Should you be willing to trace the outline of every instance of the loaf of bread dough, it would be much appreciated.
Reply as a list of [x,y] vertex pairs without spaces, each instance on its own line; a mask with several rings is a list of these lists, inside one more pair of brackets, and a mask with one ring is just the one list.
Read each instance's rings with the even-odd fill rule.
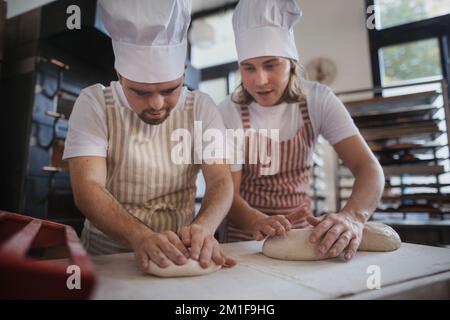
[[170,261],[170,265],[164,269],[160,267],[152,261],[149,262],[149,266],[146,273],[160,277],[177,277],[198,276],[208,274],[218,270],[222,267],[214,262],[212,260],[207,268],[202,268],[198,261],[189,258],[185,264],[181,265],[177,265]]
[[272,258],[284,260],[321,260],[329,258],[318,251],[318,243],[314,244],[309,241],[309,238],[312,232],[313,228],[307,228],[303,229],[291,229],[286,235],[267,238],[264,243],[262,251],[264,255]]
[[398,249],[401,245],[401,240],[397,232],[391,227],[385,224],[377,222],[367,222],[363,230],[363,236],[358,251],[393,251]]
[[[267,238],[263,245],[263,254],[269,257],[284,260],[322,260],[328,258],[327,254],[324,255],[319,252],[318,247],[320,242],[313,244],[308,240],[314,228],[308,228],[304,229],[291,229],[286,235]],[[400,236],[391,227],[381,223],[375,222],[367,222],[364,227],[362,240],[358,250],[363,251],[392,251],[398,249],[401,244]]]

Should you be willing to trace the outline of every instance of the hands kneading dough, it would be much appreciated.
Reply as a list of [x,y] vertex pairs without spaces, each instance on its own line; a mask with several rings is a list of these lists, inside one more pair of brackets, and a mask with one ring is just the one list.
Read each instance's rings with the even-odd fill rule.
[[149,261],[149,266],[146,273],[160,277],[177,277],[196,276],[208,274],[218,270],[222,267],[214,262],[212,260],[207,268],[201,267],[198,261],[193,259],[189,258],[185,264],[181,265],[177,265],[171,261],[169,266],[164,268],[160,267],[152,261]]
[[[278,236],[266,239],[263,246],[263,254],[269,257],[284,260],[321,260],[329,258],[326,254],[321,254],[318,249],[318,244],[312,244],[309,240],[313,227],[306,229],[292,229],[284,236]],[[398,249],[401,244],[401,240],[398,234],[391,227],[381,223],[373,222],[367,222],[364,227],[362,240],[358,250],[361,251],[392,251]]]
[[[284,260],[321,260],[329,258],[327,254],[321,254],[318,249],[318,243],[313,244],[308,240],[314,228],[309,228],[305,229],[292,229],[284,236],[277,236],[266,239],[263,246],[263,254],[269,257]],[[358,251],[393,251],[397,249],[401,246],[401,240],[398,234],[391,227],[381,223],[373,222],[367,222],[364,227],[362,240],[359,247]],[[212,260],[207,268],[202,268],[197,260],[189,258],[185,264],[181,265],[177,265],[171,261],[168,267],[162,268],[150,260],[147,273],[160,277],[177,277],[196,276],[208,274],[218,270],[222,267]]]
[[196,276],[208,274],[217,271],[224,265],[231,267],[235,265],[236,261],[224,254],[219,244],[210,231],[205,227],[196,223],[192,223],[191,225],[182,227],[180,232],[180,236],[171,231],[165,231],[161,233],[153,233],[140,242],[141,245],[137,251],[140,255],[136,254],[137,260],[141,262],[140,269],[149,274],[161,277],[177,277]]

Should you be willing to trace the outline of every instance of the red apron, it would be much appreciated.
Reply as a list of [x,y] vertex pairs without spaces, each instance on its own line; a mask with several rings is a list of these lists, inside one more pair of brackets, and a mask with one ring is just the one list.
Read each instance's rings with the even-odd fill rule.
[[[249,164],[249,158],[255,150],[253,146],[249,146],[249,138],[246,136],[245,149],[245,163],[242,169],[242,175],[240,189],[240,193],[243,199],[252,207],[268,215],[283,214],[287,214],[297,210],[304,204],[310,207],[311,201],[309,197],[310,179],[311,170],[313,169],[314,137],[313,130],[309,115],[306,101],[298,104],[302,116],[304,125],[300,128],[295,136],[289,140],[278,142],[279,146],[279,169],[277,173],[272,175],[261,175],[261,170],[263,166],[258,160],[256,164]],[[225,238],[227,242],[247,240],[253,240],[252,235],[244,232],[228,222],[227,225]],[[241,114],[244,130],[246,131],[251,128],[250,123],[250,116],[248,106],[244,105],[241,108]]]

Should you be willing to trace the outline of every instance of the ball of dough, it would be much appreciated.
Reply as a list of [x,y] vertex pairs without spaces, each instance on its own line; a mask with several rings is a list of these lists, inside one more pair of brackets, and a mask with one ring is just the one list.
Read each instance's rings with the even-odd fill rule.
[[393,251],[398,249],[401,245],[401,240],[397,232],[391,227],[385,224],[377,222],[367,222],[364,227],[362,240],[358,251]]
[[291,229],[286,235],[267,238],[264,243],[262,251],[264,255],[272,258],[284,260],[320,260],[327,259],[327,256],[320,253],[318,249],[318,244],[320,243],[313,244],[309,241],[309,237],[313,229],[311,228],[307,228],[305,229]]
[[199,262],[195,260],[189,258],[185,264],[181,265],[177,265],[171,261],[169,266],[164,268],[160,267],[152,261],[149,262],[149,266],[146,273],[160,277],[177,277],[198,276],[208,274],[218,270],[222,267],[214,262],[212,260],[207,268],[202,268]]

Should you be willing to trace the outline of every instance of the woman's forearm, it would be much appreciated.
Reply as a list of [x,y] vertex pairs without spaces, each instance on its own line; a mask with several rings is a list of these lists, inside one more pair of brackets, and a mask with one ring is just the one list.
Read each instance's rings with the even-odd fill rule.
[[361,222],[365,223],[373,213],[377,207],[383,192],[385,180],[383,171],[381,165],[376,161],[372,161],[371,163],[364,165],[353,173],[355,177],[355,181],[353,186],[351,195],[347,203],[341,211],[347,213],[349,213],[354,216]]
[[233,198],[233,202],[229,213],[227,217],[237,227],[242,230],[250,230],[252,225],[255,221],[263,218],[267,218],[268,216],[261,212],[251,207],[239,194],[235,194]]

